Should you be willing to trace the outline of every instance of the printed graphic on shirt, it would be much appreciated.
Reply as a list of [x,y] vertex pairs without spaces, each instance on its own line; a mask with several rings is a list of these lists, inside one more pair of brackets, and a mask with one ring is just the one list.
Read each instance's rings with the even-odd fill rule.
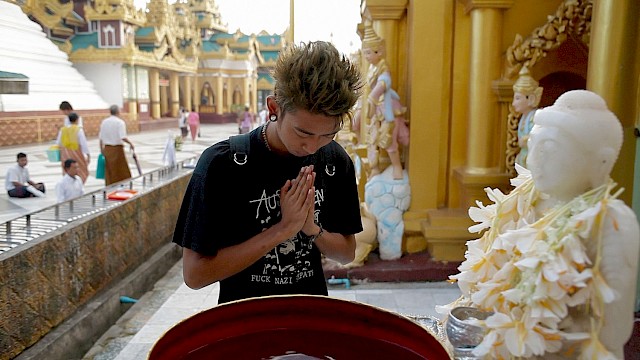
[[[262,268],[260,273],[251,274],[251,282],[264,283],[274,285],[291,285],[310,277],[314,276],[314,270],[311,263],[313,243],[308,239],[304,239],[298,234],[277,246],[262,258]],[[260,222],[263,231],[271,226],[279,220],[281,216],[279,190],[269,196],[266,190],[263,190],[260,197],[249,202],[255,210],[255,219]],[[315,203],[314,220],[318,222],[320,212],[319,208],[324,199],[324,189],[316,189],[315,196]]]

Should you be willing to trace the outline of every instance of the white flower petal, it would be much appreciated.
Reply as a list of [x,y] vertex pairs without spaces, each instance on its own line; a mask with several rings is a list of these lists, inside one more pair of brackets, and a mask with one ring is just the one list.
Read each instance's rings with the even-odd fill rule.
[[472,352],[474,356],[482,357],[488,354],[491,350],[491,349],[498,340],[498,332],[495,330],[490,330],[484,337],[481,343],[477,346],[476,346]]

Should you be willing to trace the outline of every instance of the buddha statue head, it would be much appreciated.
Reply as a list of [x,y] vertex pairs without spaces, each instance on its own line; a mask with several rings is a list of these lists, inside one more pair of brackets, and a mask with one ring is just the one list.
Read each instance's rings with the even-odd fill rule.
[[377,35],[374,29],[370,20],[365,20],[364,25],[364,37],[362,41],[363,54],[368,62],[374,66],[378,64],[380,60],[384,58],[385,54],[385,41]]
[[535,122],[528,141],[529,153],[527,163],[535,185],[538,190],[560,201],[567,201],[606,182],[621,149],[623,138],[622,126],[617,118],[607,107],[606,103],[598,94],[585,90],[574,90],[565,93],[559,97],[553,105],[536,111]]
[[527,66],[523,66],[519,73],[519,77],[513,85],[514,97],[512,104],[513,107],[516,112],[521,114],[525,114],[535,109],[538,105],[541,99],[543,88],[539,86],[539,84],[530,74]]

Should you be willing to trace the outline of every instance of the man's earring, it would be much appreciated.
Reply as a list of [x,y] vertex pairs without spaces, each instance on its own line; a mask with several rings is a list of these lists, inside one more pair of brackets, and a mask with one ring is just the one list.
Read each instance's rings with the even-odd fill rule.
[[272,123],[273,122],[277,121],[277,115],[275,114],[271,114],[269,115],[269,119]]

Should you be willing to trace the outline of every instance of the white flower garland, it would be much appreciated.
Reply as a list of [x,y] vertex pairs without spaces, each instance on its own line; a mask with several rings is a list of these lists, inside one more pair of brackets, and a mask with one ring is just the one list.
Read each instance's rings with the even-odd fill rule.
[[[512,180],[513,191],[506,196],[497,189],[485,188],[486,193],[493,204],[485,206],[477,200],[478,207],[469,208],[469,215],[478,224],[468,228],[472,233],[486,230],[481,238],[467,242],[466,260],[459,267],[460,273],[451,277],[459,286],[463,294],[461,299],[437,310],[446,313],[455,306],[472,306],[495,313],[482,322],[476,322],[489,329],[484,340],[473,352],[478,356],[490,354],[493,359],[520,357],[529,357],[566,350],[573,351],[581,359],[616,359],[598,340],[604,306],[616,299],[617,294],[608,286],[600,272],[601,229],[609,201],[616,198],[619,193],[610,194],[616,184],[611,181],[578,197],[563,205],[552,209],[539,220],[535,219],[535,203],[543,197],[534,188],[530,172],[517,165],[518,177]],[[562,321],[575,315],[586,316],[590,322],[590,332],[571,332]],[[570,349],[562,348],[565,341],[574,344]],[[590,256],[585,244],[595,250]]]

